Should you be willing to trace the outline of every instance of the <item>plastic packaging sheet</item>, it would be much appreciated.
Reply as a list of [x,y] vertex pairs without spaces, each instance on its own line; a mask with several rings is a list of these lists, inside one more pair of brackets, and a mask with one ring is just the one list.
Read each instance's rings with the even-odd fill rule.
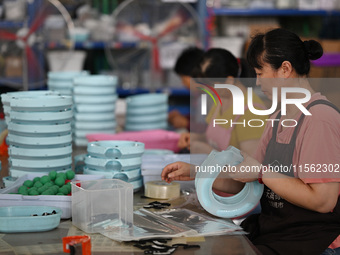
[[134,225],[131,227],[122,228],[109,230],[110,231],[101,232],[101,234],[107,237],[117,241],[136,241],[141,239],[145,239],[161,237],[167,238],[171,237],[190,236],[197,235],[196,231],[193,230],[183,225],[153,213],[144,209],[141,209],[134,212]]
[[199,236],[207,236],[227,234],[245,234],[240,227],[221,219],[216,219],[185,209],[177,209],[165,210],[157,213],[142,209],[141,209],[134,212],[134,225],[129,228],[122,228],[109,230],[101,233],[103,235],[111,239],[118,241],[135,241],[143,239],[158,238],[188,237]]
[[170,210],[156,212],[156,214],[176,222],[184,225],[196,231],[197,232],[196,236],[201,236],[218,235],[230,233],[235,234],[239,231],[243,234],[242,228],[232,223],[222,219],[217,219],[210,217],[206,215],[200,214],[187,209],[168,209]]

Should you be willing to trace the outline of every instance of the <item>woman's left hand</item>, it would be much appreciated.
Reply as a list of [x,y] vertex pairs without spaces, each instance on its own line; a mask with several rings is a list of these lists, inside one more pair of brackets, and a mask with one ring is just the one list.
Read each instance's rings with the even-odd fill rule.
[[244,159],[240,164],[236,165],[236,171],[229,172],[229,176],[233,179],[240,182],[247,183],[245,182],[250,182],[258,180],[259,174],[261,170],[261,164],[256,160],[243,151],[241,151],[241,155],[242,155]]

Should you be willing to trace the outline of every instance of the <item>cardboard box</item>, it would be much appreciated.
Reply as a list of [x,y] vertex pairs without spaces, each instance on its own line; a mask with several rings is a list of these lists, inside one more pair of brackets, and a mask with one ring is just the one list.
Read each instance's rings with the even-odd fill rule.
[[5,77],[21,77],[23,74],[23,65],[21,57],[13,56],[8,56],[10,57],[6,57],[5,62],[5,73],[4,71]]
[[323,48],[325,54],[326,53],[335,53],[340,52],[340,40],[322,40],[318,42],[320,42]]

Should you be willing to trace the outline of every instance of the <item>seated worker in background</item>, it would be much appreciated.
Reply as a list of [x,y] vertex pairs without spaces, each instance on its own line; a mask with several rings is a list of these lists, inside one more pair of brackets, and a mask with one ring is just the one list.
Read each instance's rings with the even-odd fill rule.
[[[312,115],[304,115],[296,104],[287,104],[286,113],[277,110],[270,118],[276,123],[267,122],[265,129],[254,159],[243,152],[244,161],[237,166],[237,171],[230,173],[221,173],[214,183],[214,188],[221,191],[236,194],[241,190],[246,182],[258,181],[264,184],[264,190],[261,200],[262,213],[249,216],[241,225],[248,234],[248,238],[263,255],[279,254],[284,255],[300,254],[327,255],[340,255],[340,198],[339,194],[340,182],[339,172],[333,170],[339,166],[340,144],[340,111],[323,96],[312,88],[307,78],[310,70],[310,60],[321,58],[323,50],[320,44],[314,40],[302,41],[295,33],[282,29],[275,29],[264,34],[259,34],[252,39],[247,55],[248,62],[254,67],[257,74],[257,84],[269,99],[273,100],[273,89],[292,88],[311,93],[311,97],[303,106]],[[194,178],[190,174],[190,164],[182,162],[176,162],[166,166],[162,173],[162,179],[168,182],[175,180],[190,180]],[[287,99],[294,99],[301,98],[301,92],[291,92],[287,94]],[[283,126],[282,121],[291,119],[296,121],[296,126]],[[245,166],[255,171],[242,172]],[[279,95],[277,101],[282,101]]]
[[[204,51],[196,47],[191,47],[184,50],[178,58],[175,65],[174,72],[179,76],[181,80],[183,85],[188,89],[190,89],[190,79],[191,81],[193,71],[200,61],[203,55]],[[168,120],[173,127],[177,129],[184,128],[189,130],[190,122],[189,116],[185,116],[176,110],[174,110],[169,113]]]
[[[245,102],[245,115],[233,115],[233,98],[231,92],[226,89],[215,89],[221,98],[222,105],[212,106],[206,118],[207,127],[205,132],[195,132],[195,126],[191,126],[191,132],[182,134],[179,140],[178,147],[181,149],[187,148],[192,153],[210,153],[212,149],[219,150],[224,150],[231,145],[252,155],[254,153],[260,138],[264,130],[264,125],[261,127],[252,127],[248,125],[236,124],[232,125],[230,119],[234,123],[246,123],[251,119],[262,119],[264,122],[267,116],[257,116],[250,112]],[[212,87],[216,84],[233,84],[242,90],[245,96],[245,101],[247,97],[247,88],[238,78],[241,71],[240,66],[236,58],[227,50],[219,48],[213,48],[204,53],[203,57],[199,65],[199,72],[195,75],[204,83],[208,84]],[[258,109],[264,109],[265,106],[261,99],[253,92],[253,105]],[[213,119],[221,119],[228,120],[227,124],[213,126]]]

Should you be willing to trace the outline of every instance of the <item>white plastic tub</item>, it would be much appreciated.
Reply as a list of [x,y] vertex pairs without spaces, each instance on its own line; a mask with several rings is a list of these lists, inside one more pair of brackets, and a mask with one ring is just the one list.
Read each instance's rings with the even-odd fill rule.
[[47,53],[47,57],[51,72],[52,71],[81,71],[83,68],[84,63],[86,55],[86,51],[74,51],[68,50],[70,51],[51,51]]
[[[28,180],[32,180],[38,176],[43,176],[40,174],[28,174],[21,177],[14,182],[14,184],[7,188],[0,190],[0,207],[9,206],[53,206],[61,209],[62,213],[61,218],[64,219],[71,218],[72,214],[72,203],[71,196],[47,195],[41,195],[33,196],[17,194],[8,194],[17,192],[18,188],[22,185],[24,181]],[[91,180],[95,180],[105,178],[101,175],[76,175],[74,180],[84,181]]]

